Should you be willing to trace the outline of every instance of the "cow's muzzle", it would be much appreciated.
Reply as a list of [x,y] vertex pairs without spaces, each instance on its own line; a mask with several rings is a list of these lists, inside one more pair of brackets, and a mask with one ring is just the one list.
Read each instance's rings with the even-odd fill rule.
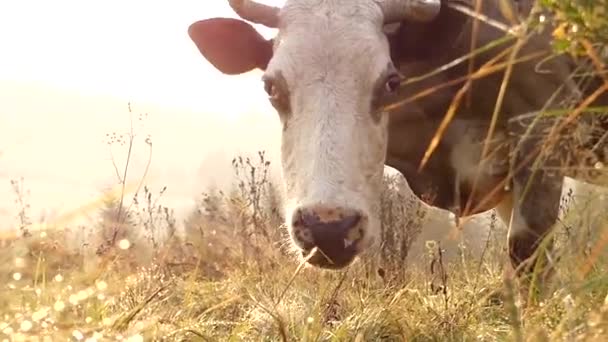
[[[344,208],[330,207],[311,207],[297,209],[294,213],[292,221],[292,236],[297,245],[301,248],[303,256],[307,257],[308,264],[322,268],[339,269],[348,266],[354,259],[359,252],[365,233],[364,226],[366,219],[359,211]],[[315,249],[313,255],[308,254]]]

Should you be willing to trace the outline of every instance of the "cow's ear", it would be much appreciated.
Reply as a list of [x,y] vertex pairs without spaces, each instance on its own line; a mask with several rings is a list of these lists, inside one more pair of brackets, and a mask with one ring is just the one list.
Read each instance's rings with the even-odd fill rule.
[[242,20],[230,18],[212,18],[192,23],[188,29],[188,34],[202,55],[215,67],[223,73],[232,75],[241,74],[257,68],[265,70],[272,55],[272,40],[267,40],[257,32],[253,26]]

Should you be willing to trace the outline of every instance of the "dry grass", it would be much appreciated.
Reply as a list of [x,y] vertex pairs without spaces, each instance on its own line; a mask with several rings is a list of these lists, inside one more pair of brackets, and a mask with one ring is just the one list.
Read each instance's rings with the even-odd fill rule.
[[[407,252],[420,229],[425,214],[395,190],[395,179],[387,177],[383,196],[384,246],[378,254],[342,272],[323,272],[305,267],[294,277],[299,265],[284,244],[283,230],[276,227],[283,220],[276,208],[277,196],[267,179],[242,175],[264,174],[265,160],[261,154],[258,162],[237,159],[237,187],[229,196],[217,191],[206,194],[185,224],[185,235],[167,235],[162,239],[148,230],[161,227],[166,210],[150,210],[151,205],[131,207],[133,220],[126,226],[142,234],[123,234],[116,246],[99,255],[80,249],[68,249],[65,241],[72,238],[67,231],[30,232],[29,236],[6,241],[1,253],[3,286],[0,290],[0,338],[15,340],[168,340],[219,341],[238,340],[338,341],[533,340],[573,340],[596,341],[608,336],[608,296],[607,253],[594,257],[591,268],[583,274],[580,266],[591,261],[595,244],[607,233],[606,200],[592,192],[583,197],[568,196],[563,203],[565,212],[558,228],[558,255],[555,277],[539,305],[521,306],[516,285],[503,279],[504,241],[489,237],[481,260],[465,256],[456,262],[444,262],[437,242],[427,242],[428,255],[423,264],[408,265]],[[108,220],[113,209],[109,205],[100,214]],[[494,290],[507,289],[505,297],[496,297]],[[404,221],[405,214],[419,211],[419,215]],[[157,203],[148,191],[149,203]],[[174,223],[167,218],[165,227]]]
[[[570,265],[578,263],[563,261],[557,281],[559,288],[546,297],[540,306],[523,309],[517,306],[515,298],[509,298],[504,302],[495,302],[487,295],[501,286],[500,270],[484,264],[480,270],[474,262],[468,264],[448,266],[443,270],[448,277],[439,288],[431,286],[431,274],[423,269],[410,268],[405,282],[386,282],[367,274],[361,264],[344,273],[323,273],[310,269],[303,270],[288,288],[288,283],[298,265],[284,257],[276,257],[275,266],[262,271],[253,265],[242,264],[225,270],[221,276],[214,277],[195,267],[186,271],[158,264],[131,272],[116,271],[91,274],[70,268],[59,271],[46,266],[45,261],[22,267],[13,264],[3,273],[13,278],[2,288],[2,309],[1,325],[3,337],[46,336],[55,340],[78,335],[105,340],[119,338],[169,340],[329,340],[337,341],[366,340],[479,340],[486,341],[518,339],[537,340],[542,336],[545,340],[600,340],[608,335],[608,304],[605,299],[608,290],[605,263],[595,263],[595,269],[582,279],[577,279]],[[33,268],[35,275],[17,277]]]
[[[183,232],[179,232],[172,211],[161,203],[164,189],[156,193],[138,184],[135,192],[142,195],[128,201],[126,188],[132,147],[137,137],[132,120],[129,131],[122,135],[109,135],[109,144],[125,145],[129,150],[123,169],[113,160],[122,195],[99,211],[100,224],[86,228],[33,230],[23,180],[13,182],[19,236],[0,236],[0,340],[141,341],[145,340],[190,341],[465,341],[608,341],[608,219],[606,195],[589,191],[582,197],[571,194],[564,199],[562,217],[556,228],[555,273],[538,302],[523,303],[516,283],[504,276],[505,242],[492,227],[480,259],[469,256],[464,249],[460,259],[451,263],[444,260],[441,245],[429,240],[425,262],[411,265],[407,256],[426,218],[418,202],[395,191],[397,179],[386,177],[381,206],[383,244],[378,251],[340,273],[300,267],[286,240],[278,192],[268,177],[269,163],[262,152],[254,159],[238,157],[233,162],[237,183],[229,193],[210,189],[185,221]],[[584,42],[602,36],[606,26],[593,20],[600,20],[600,6],[583,5],[588,2],[544,0],[546,5],[564,12],[556,43],[559,49],[593,56],[596,73],[604,75],[605,50]],[[144,140],[151,158],[152,142],[149,137]]]

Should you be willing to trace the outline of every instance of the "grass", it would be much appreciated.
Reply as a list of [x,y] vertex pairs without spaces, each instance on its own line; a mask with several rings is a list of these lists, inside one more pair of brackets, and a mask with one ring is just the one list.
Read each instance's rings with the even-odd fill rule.
[[[72,238],[68,230],[30,231],[27,236],[7,240],[0,253],[2,284],[0,291],[0,340],[105,340],[234,341],[248,340],[263,341],[544,341],[566,340],[599,341],[608,337],[608,254],[600,243],[606,234],[605,200],[600,194],[570,195],[563,202],[564,214],[557,231],[555,274],[539,302],[524,304],[516,283],[506,276],[504,242],[498,227],[491,229],[481,258],[472,257],[463,249],[459,260],[448,262],[443,259],[439,242],[427,241],[427,255],[420,264],[408,263],[407,250],[419,232],[424,216],[404,221],[399,205],[412,206],[394,191],[393,178],[386,176],[383,198],[385,227],[384,251],[341,272],[325,272],[300,266],[283,243],[284,237],[276,226],[283,218],[270,206],[278,201],[262,170],[269,165],[261,153],[257,162],[246,159],[236,160],[237,187],[229,196],[219,191],[204,195],[198,208],[186,222],[184,235],[176,234],[160,239],[149,233],[150,227],[174,226],[174,221],[162,219],[168,212],[138,202],[132,221],[127,227],[144,234],[124,233],[114,246],[99,255],[80,249],[66,249],[65,241]],[[116,209],[109,204],[100,215],[109,221]],[[157,203],[150,191],[146,189],[148,203]],[[596,246],[603,248],[598,256],[592,252]],[[25,207],[18,216],[27,217]],[[496,290],[504,290],[504,295],[496,296]],[[251,195],[252,183],[258,193]],[[255,205],[258,210],[243,210]],[[586,263],[592,266],[584,273]]]
[[[99,212],[100,223],[75,229],[58,222],[52,230],[35,229],[30,217],[25,180],[13,181],[18,235],[0,238],[0,341],[148,341],[474,341],[608,341],[608,220],[606,195],[591,191],[581,195],[569,194],[562,204],[562,217],[555,228],[556,245],[550,261],[554,272],[537,299],[522,291],[505,266],[506,257],[504,232],[493,217],[482,255],[475,258],[462,247],[459,260],[446,261],[440,242],[416,240],[428,213],[418,203],[399,192],[397,178],[385,177],[381,206],[383,244],[380,250],[341,272],[331,272],[302,267],[289,249],[282,223],[279,192],[268,176],[269,163],[262,152],[254,158],[237,157],[232,161],[237,183],[229,193],[213,189],[204,194],[179,232],[172,210],[161,203],[165,188],[155,192],[142,184],[148,169],[135,184],[135,196],[129,202],[129,162],[139,136],[132,119],[127,133],[108,135],[108,146],[128,148],[123,165],[112,159],[120,191],[118,198],[107,198]],[[603,75],[605,51],[588,42],[604,37],[603,7],[582,1],[542,0],[547,9],[557,11],[556,50],[591,55],[598,73]],[[425,243],[428,251],[421,263],[412,263],[407,255],[413,243]],[[146,136],[143,143],[152,157],[152,139]]]
[[413,268],[407,274],[404,282],[386,282],[355,267],[347,273],[323,273],[306,268],[289,284],[297,265],[287,258],[276,258],[272,267],[263,271],[245,263],[224,272],[221,277],[211,279],[196,269],[185,272],[157,264],[129,272],[103,272],[98,275],[71,270],[61,272],[46,268],[43,261],[35,265],[37,276],[19,279],[17,266],[0,294],[3,310],[0,323],[2,337],[18,340],[27,336],[47,336],[53,340],[68,338],[106,340],[214,340],[330,340],[334,341],[371,340],[403,341],[466,340],[494,341],[499,340],[575,340],[596,341],[608,335],[608,281],[603,264],[582,279],[574,281],[571,270],[563,269],[555,281],[561,285],[538,306],[521,308],[514,296],[499,304],[489,296],[491,290],[502,287],[499,269],[485,263],[480,270],[475,262],[447,267],[446,292],[431,288],[432,276],[424,270]]

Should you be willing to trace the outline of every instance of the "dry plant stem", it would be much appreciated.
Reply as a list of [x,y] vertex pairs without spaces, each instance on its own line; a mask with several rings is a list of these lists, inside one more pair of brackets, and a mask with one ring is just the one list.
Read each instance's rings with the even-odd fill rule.
[[[598,242],[594,246],[587,260],[579,272],[579,279],[584,279],[591,269],[608,243],[608,229],[604,229],[604,232]],[[585,39],[582,44],[590,58],[597,72],[601,75],[604,82],[604,86],[597,90],[602,92],[608,91],[608,77],[605,73],[605,66],[602,62],[597,53],[589,41]]]
[[15,180],[11,180],[12,189],[16,196],[15,203],[17,204],[19,211],[17,217],[19,221],[19,230],[24,238],[25,237],[30,236],[30,230],[28,227],[32,228],[32,223],[30,218],[28,214],[29,204],[27,204],[24,198],[26,195],[24,192],[24,179],[22,176],[19,181]]
[[[473,78],[469,78],[465,84],[461,87],[454,97],[447,112],[439,126],[428,147],[419,166],[418,170],[421,171],[425,166],[434,151],[438,146],[442,136],[455,115],[457,109],[465,94],[470,88],[472,84]],[[495,63],[501,58],[505,56],[513,47],[508,47],[483,65],[480,68],[474,75],[479,74],[489,66]]]
[[585,46],[590,57],[594,63],[594,65],[598,70],[602,76],[604,81],[603,86],[599,87],[596,91],[589,96],[573,111],[572,111],[559,127],[557,127],[557,123],[552,129],[546,141],[542,146],[542,149],[546,148],[551,149],[554,143],[557,138],[557,134],[579,117],[586,108],[594,101],[605,92],[608,91],[608,80],[606,76],[602,74],[603,66],[597,55],[591,45],[587,44]]
[[[509,57],[506,70],[502,80],[492,117],[481,155],[481,163],[487,157],[491,139],[495,131],[498,120],[499,113],[500,113],[506,92],[513,69],[513,62],[525,42],[523,39],[519,39],[516,43]],[[468,200],[464,212],[464,216],[468,216],[468,214],[472,204],[472,195]],[[479,177],[479,173],[477,173],[472,186],[472,193],[476,193]]]
[[524,341],[522,328],[521,323],[520,311],[516,303],[515,287],[510,277],[506,277],[504,281],[504,285],[506,289],[506,298],[507,296],[506,304],[509,316],[509,320],[511,325],[513,334],[514,334],[513,339],[518,342],[522,342]]
[[553,130],[552,131],[546,141],[543,145],[543,148],[549,147],[557,138],[557,134],[562,130],[568,125],[578,118],[589,105],[605,92],[608,91],[608,82],[606,82],[593,93],[589,96],[573,111],[570,114],[558,128]]
[[[507,66],[507,62],[489,66],[483,70],[479,70],[475,73],[469,76],[467,75],[451,80],[445,82],[436,86],[427,88],[407,98],[391,104],[384,108],[385,111],[391,111],[399,108],[404,105],[425,97],[430,95],[444,88],[452,86],[466,81],[470,79],[474,80],[479,79],[503,70]],[[546,53],[544,52],[536,52],[517,59],[512,64],[516,64],[535,59]]]
[[[438,145],[441,136],[455,113],[454,105],[455,101],[459,101],[463,94],[462,91],[465,87],[470,86],[470,79],[456,96],[439,128],[424,156],[419,169],[422,169],[430,157],[431,154]],[[582,103],[577,109],[573,111],[557,130],[553,130],[546,142],[541,148],[543,148],[547,146],[549,142],[553,142],[556,134],[573,121],[582,113],[585,108],[602,94],[608,90],[608,82],[599,88]],[[491,194],[481,201],[474,210],[478,210],[491,196],[494,193],[506,185],[510,177],[508,177],[498,184],[491,192]],[[603,70],[602,65],[596,61],[596,68]],[[536,153],[532,153],[527,159],[533,158]],[[486,66],[485,64],[480,70],[484,69]],[[524,165],[528,162],[526,161],[521,163]],[[524,166],[520,166],[516,169],[520,169]]]
[[[534,164],[532,166],[533,170],[520,196],[520,201],[523,201],[529,190],[533,180],[536,176],[539,169],[539,166],[542,161],[542,156],[539,151],[538,157],[534,160]],[[543,115],[537,115],[522,136],[520,140],[513,150],[512,155],[516,155],[519,151],[524,139],[532,133],[532,131],[536,125],[541,119]],[[562,89],[564,85],[561,85],[556,91],[549,100],[544,106],[544,107],[540,112],[542,113],[555,99],[557,95]],[[554,129],[557,126],[558,122],[556,121],[553,126]]]
[[[549,140],[553,141],[555,139],[554,135],[579,116],[584,111],[588,109],[594,112],[603,113],[606,107],[589,107],[589,104],[596,100],[601,95],[608,90],[608,85],[604,84],[605,85],[599,88],[587,98],[570,114],[568,122],[564,122],[559,128],[553,130],[543,145],[538,147],[533,151],[518,165],[514,167],[513,173],[517,173],[540,152],[544,148],[549,144]],[[472,210],[475,211],[484,206],[488,199],[493,197],[496,192],[503,188],[509,183],[511,176],[506,177],[495,186],[486,197],[482,198],[479,204]],[[547,111],[544,115],[548,115],[552,116],[565,114],[571,111],[570,109],[555,109]],[[471,219],[471,217],[463,217],[462,225]],[[530,126],[534,125],[540,118],[539,115]],[[529,127],[525,135],[529,134],[531,127]],[[524,190],[524,195],[528,187],[528,185]]]
[[[458,106],[466,92],[471,86],[473,78],[469,78],[467,82],[455,96],[450,107],[431,142],[419,166],[419,170],[423,169],[431,155],[438,145],[442,135],[454,116]],[[510,46],[494,57],[489,61],[480,67],[472,76],[482,72],[484,69],[489,67],[508,52],[514,46]],[[520,40],[526,41],[533,33],[528,33],[521,36]]]
[[438,74],[456,66],[477,55],[487,51],[512,40],[516,37],[509,36],[505,36],[501,38],[493,41],[481,47],[476,49],[465,55],[451,61],[427,73],[420,76],[406,78],[401,82],[401,86],[418,82]]
[[481,21],[491,26],[511,35],[516,36],[518,35],[517,30],[503,23],[488,17],[481,13],[481,5],[484,0],[476,0],[475,7],[473,10],[466,5],[460,4],[453,2],[448,2],[447,6],[451,8],[469,16],[475,19],[473,26],[474,37],[476,37],[476,33],[478,29],[478,22]]
[[[250,299],[259,307],[272,317],[276,322],[277,323],[282,342],[286,342],[289,340],[287,336],[287,332],[283,320],[274,312],[264,306],[260,301],[256,299],[253,295],[249,294]],[[276,306],[275,309],[276,311]]]
[[585,262],[577,273],[580,281],[582,281],[585,277],[590,271],[593,266],[597,261],[602,253],[608,245],[608,226],[605,226],[603,234],[594,246],[590,254]]
[[[466,14],[470,15],[473,19],[472,29],[470,43],[470,50],[474,51],[476,47],[476,43],[479,31],[479,16],[481,12],[483,2],[480,0],[475,0],[475,8],[473,14],[468,14],[467,11],[470,12],[470,10],[467,6],[464,10],[462,5],[455,4],[451,4],[451,8],[458,10]],[[474,72],[475,60],[475,56],[472,56],[469,61],[468,68],[468,76],[470,77]],[[467,107],[471,108],[472,100],[472,89],[467,92]]]
[[[119,206],[117,216],[117,221],[121,226],[121,216],[123,209],[125,192],[126,180],[129,168],[130,161],[134,139],[133,126],[133,122],[131,106],[129,102],[128,107],[130,122],[130,126],[129,143],[126,162],[123,172],[122,179],[120,179],[121,185],[121,192]],[[111,246],[115,245],[118,234],[120,227],[115,227],[110,244]]]
[[[151,164],[152,156],[152,145],[153,144],[149,143],[149,150],[148,157],[144,171],[141,177],[138,185],[136,189],[135,190],[135,194],[139,193],[147,176]],[[130,211],[132,207],[134,202],[132,200],[127,209],[126,212]]]
[[[338,296],[338,292],[339,290],[342,286],[345,280],[348,273],[348,270],[347,270],[343,272],[341,277],[336,286],[332,292],[331,297],[330,295],[329,303],[331,303],[335,302],[335,301]],[[320,330],[316,337],[316,341],[320,340],[320,339],[322,332]],[[327,306],[329,307],[325,310],[324,316],[327,316],[327,314],[331,306]]]
[[[587,106],[608,90],[608,84],[605,85],[597,89],[594,93],[589,96],[576,108],[562,125],[549,136],[546,143],[538,147],[533,151],[518,165],[514,169],[513,173],[519,172],[528,162],[532,161],[541,150],[547,146],[549,141],[553,142],[555,138],[554,135],[572,121],[576,119],[584,110]],[[485,205],[488,198],[492,198],[494,194],[506,185],[510,181],[510,177],[505,177],[488,195],[484,200],[483,198],[474,210],[478,210]]]
[[[126,217],[126,213],[130,211],[133,205],[133,200],[125,210],[124,203],[127,190],[126,183],[133,151],[133,147],[136,137],[133,126],[133,114],[130,101],[128,104],[129,120],[129,138],[128,149],[124,168],[121,176],[113,154],[111,152],[111,160],[121,186],[120,198],[119,203],[116,221],[119,226],[116,227],[109,242],[111,247],[116,244],[116,239],[119,233],[120,228]],[[148,173],[151,164],[152,154],[152,142],[147,142],[149,149],[148,159],[145,168],[135,192],[135,194],[139,192]],[[125,218],[122,218],[124,212]]]
[[584,38],[581,43],[585,49],[586,52],[592,61],[597,73],[602,77],[604,83],[608,83],[608,77],[606,74],[606,67],[599,57],[597,52],[589,41]]
[[[519,151],[521,144],[526,137],[529,136],[536,125],[542,118],[543,116],[550,115],[559,115],[561,112],[561,115],[568,113],[571,109],[553,110],[547,110],[555,100],[560,92],[562,92],[564,87],[568,86],[568,82],[572,80],[575,76],[579,69],[580,68],[576,68],[567,79],[552,95],[549,100],[545,103],[543,107],[540,111],[544,115],[537,115],[532,122],[528,127],[522,136],[522,138],[515,147],[512,153],[515,156]],[[524,198],[528,191],[531,183],[534,177],[536,176],[537,168],[541,161],[541,157],[539,154],[539,158],[536,159],[533,166],[534,170],[530,178],[525,187],[521,197]],[[558,120],[554,123],[554,127],[558,124]],[[555,55],[552,55],[547,58],[555,57]],[[544,60],[538,63],[540,64],[546,60]],[[534,68],[537,69],[538,65]]]
[[[550,105],[557,97],[559,93],[563,90],[564,84],[561,84],[558,88],[546,102],[541,111],[545,115],[560,115],[557,113],[565,114],[571,109],[557,110],[546,110]],[[524,133],[522,137],[524,138],[530,135],[533,129],[538,122],[542,117],[542,115],[537,115],[532,122],[528,127]],[[519,152],[521,141],[514,147],[513,154],[515,154]]]
[[[566,114],[570,112],[572,109],[568,108],[566,109],[553,109],[543,110],[543,116],[561,116]],[[608,110],[608,106],[594,106],[592,107],[588,107],[583,110],[587,113],[601,114],[605,114]]]
[[496,227],[496,215],[494,212],[491,217],[490,230],[489,228],[488,235],[484,247],[480,256],[479,261],[477,265],[477,272],[474,283],[473,292],[476,291],[479,284],[479,280],[481,273],[481,269],[487,252],[490,246],[492,235]]
[[233,297],[232,297],[217,304],[210,307],[198,316],[200,320],[201,319],[205,317],[204,316],[233,302],[243,298],[246,296],[242,295],[238,295]]
[[169,286],[167,285],[160,287],[146,298],[134,308],[123,316],[118,319],[113,323],[113,328],[119,331],[125,329],[128,325],[135,317],[142,310],[164,290]]
[[[608,71],[605,65],[601,60],[596,50],[594,49],[592,44],[587,40],[583,39],[581,43],[585,49],[587,54],[590,58],[596,70],[596,73],[602,77],[604,84],[608,84],[608,75],[606,74]],[[602,143],[608,138],[608,131],[604,135],[597,143],[592,150],[596,150],[600,145]]]
[[293,282],[297,276],[306,264],[314,255],[317,252],[318,248],[314,247],[305,258],[301,261],[296,270],[288,282],[287,286],[285,288],[277,299],[277,301],[275,304],[275,310],[277,305],[279,305],[281,301],[284,297],[286,293],[293,283]]

